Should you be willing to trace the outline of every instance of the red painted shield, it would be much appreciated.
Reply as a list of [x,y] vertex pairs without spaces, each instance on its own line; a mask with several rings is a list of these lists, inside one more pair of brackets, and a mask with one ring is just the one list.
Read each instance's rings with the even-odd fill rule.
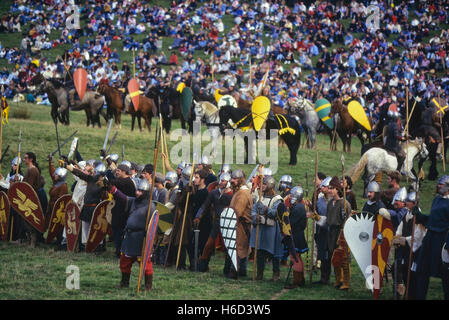
[[0,236],[3,241],[7,241],[8,229],[9,221],[10,205],[7,194],[5,192],[1,191],[0,191]]
[[65,216],[65,224],[67,243],[67,250],[71,252],[74,251],[78,240],[81,223],[80,216],[80,210],[76,203],[71,201],[66,205]]
[[75,71],[74,76],[74,81],[75,87],[81,101],[83,99],[87,86],[87,74],[86,70],[82,68],[79,68]]
[[86,245],[86,252],[93,252],[104,238],[108,232],[109,224],[106,218],[107,207],[111,200],[104,200],[97,205],[93,213],[89,231],[88,239]]
[[62,232],[65,225],[65,221],[66,209],[67,205],[72,199],[71,195],[66,194],[57,199],[54,205],[51,216],[47,233],[46,243],[51,243],[54,238],[60,233]]
[[384,274],[390,250],[392,240],[394,235],[393,232],[393,226],[390,220],[384,218],[379,214],[376,219],[374,225],[373,231],[372,248],[372,263],[374,271],[373,278],[374,278],[373,295],[374,299],[378,299],[382,285],[383,276]]
[[138,81],[134,78],[128,82],[128,89],[130,96],[131,100],[132,100],[135,111],[137,112],[139,104],[139,94],[140,96],[139,90],[139,86]]
[[9,190],[8,195],[9,200],[12,207],[29,223],[37,230],[42,233],[45,232],[45,220],[39,199],[36,193],[32,187],[28,183],[24,182],[17,182],[12,184]]

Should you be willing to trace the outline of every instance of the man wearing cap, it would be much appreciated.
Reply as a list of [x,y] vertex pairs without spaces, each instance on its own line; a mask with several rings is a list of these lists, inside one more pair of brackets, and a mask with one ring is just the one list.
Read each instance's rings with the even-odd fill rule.
[[[113,185],[124,194],[129,197],[135,197],[136,193],[136,185],[129,175],[130,167],[130,161],[123,161],[117,167],[115,164],[110,158],[106,157],[108,164],[112,171],[105,173],[108,180],[108,184]],[[120,258],[120,252],[124,229],[128,218],[124,209],[123,204],[116,202],[111,211],[112,218],[111,219],[111,225],[115,249],[116,258]]]
[[[59,167],[60,168],[55,169],[52,159],[51,154],[47,158],[49,162],[49,171],[53,184],[49,191],[49,200],[47,208],[46,219],[46,230],[50,223],[51,215],[52,217],[53,208],[57,200],[62,196],[68,193],[68,189],[67,184],[65,180],[67,175],[67,169]],[[60,246],[62,238],[62,234],[57,235],[58,243]]]
[[[250,191],[246,185],[245,180],[245,175],[243,171],[238,169],[232,171],[231,180],[231,186],[233,191],[233,195],[229,207],[233,209],[236,213],[238,221],[237,226],[237,252],[239,267],[238,265],[239,274],[246,274],[247,268],[247,261],[250,250],[249,242],[251,231],[251,211],[253,204],[253,200]],[[225,276],[231,278],[236,279],[238,276],[229,257],[226,255],[225,265],[223,271]]]
[[327,206],[327,217],[326,222],[329,227],[328,236],[328,246],[329,256],[332,260],[334,267],[336,281],[334,285],[337,288],[341,290],[349,290],[350,273],[348,257],[349,252],[346,252],[345,248],[342,248],[344,250],[341,261],[337,261],[333,255],[337,248],[339,251],[343,245],[341,236],[344,223],[351,213],[351,204],[345,199],[343,199],[343,189],[341,185],[340,180],[337,176],[334,176],[329,183],[328,192],[330,199]]
[[[142,246],[145,235],[146,224],[149,207],[150,189],[150,185],[147,180],[142,180],[137,188],[136,197],[128,197],[113,185],[108,186],[110,193],[112,193],[116,201],[121,204],[127,214],[128,218],[126,223],[124,237],[121,249],[120,262],[120,268],[122,275],[121,281],[118,288],[125,288],[129,287],[129,283],[131,272],[132,264],[141,259]],[[145,278],[145,290],[152,290],[153,270],[151,259],[148,259],[144,272]],[[155,205],[151,204],[149,222],[155,210]]]
[[427,294],[430,276],[442,278],[443,291],[445,300],[449,300],[449,273],[447,261],[443,264],[442,256],[449,254],[449,188],[449,176],[445,175],[439,179],[436,188],[437,195],[433,201],[430,213],[425,224],[427,231],[422,243],[422,247],[417,260],[417,282],[416,299],[425,299]]
[[208,266],[211,255],[215,247],[215,241],[220,231],[220,216],[225,207],[229,206],[232,198],[232,190],[230,187],[231,174],[227,173],[223,173],[220,175],[218,187],[209,192],[207,199],[196,213],[194,221],[194,225],[199,225],[203,216],[209,212],[212,217],[212,227],[198,263],[198,271],[203,272],[208,271]]

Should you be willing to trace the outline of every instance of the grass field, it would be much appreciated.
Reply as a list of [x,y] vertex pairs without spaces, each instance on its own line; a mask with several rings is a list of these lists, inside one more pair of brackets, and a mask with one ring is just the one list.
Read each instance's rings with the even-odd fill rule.
[[[112,243],[108,243],[107,252],[99,256],[83,253],[73,254],[57,251],[51,246],[40,246],[33,250],[27,246],[0,242],[0,299],[156,299],[179,300],[203,299],[244,300],[259,299],[268,300],[274,298],[282,300],[299,299],[371,299],[371,294],[364,286],[364,279],[354,259],[351,264],[351,290],[348,294],[340,292],[331,286],[304,288],[287,291],[283,290],[284,281],[287,274],[287,268],[281,268],[281,281],[276,283],[271,282],[271,265],[267,265],[264,282],[251,282],[253,264],[249,263],[248,278],[232,281],[223,277],[222,270],[224,263],[223,254],[219,253],[211,259],[210,272],[206,273],[177,272],[172,268],[165,269],[155,265],[154,290],[148,293],[136,294],[137,272],[137,264],[134,265],[130,289],[118,290],[113,287],[120,282],[119,262],[114,257]],[[19,130],[22,129],[22,154],[28,151],[35,152],[47,182],[46,191],[51,186],[45,157],[57,147],[54,125],[49,116],[50,107],[21,103],[10,103],[12,115],[16,109],[28,109],[32,116],[28,119],[10,118],[9,124],[3,127],[3,151],[8,143],[10,147],[1,171],[5,177],[12,159],[17,153],[17,141]],[[124,115],[117,139],[110,152],[120,153],[123,144],[127,159],[141,163],[152,163],[156,121],[153,119],[153,130],[151,134],[147,132],[130,131],[130,116]],[[85,115],[81,112],[71,112],[71,127],[59,127],[60,139],[64,139],[77,129],[80,143],[79,150],[85,159],[98,158],[107,128],[103,119],[101,129],[85,128]],[[309,191],[311,195],[315,150],[300,149],[298,153],[298,164],[292,167],[288,165],[289,157],[286,146],[279,148],[279,169],[275,176],[277,181],[284,174],[291,174],[295,183],[305,184],[305,172],[309,173]],[[319,136],[317,146],[319,157],[319,170],[329,175],[341,175],[341,142],[338,143],[338,152],[328,152],[329,140],[327,136]],[[80,271],[80,290],[66,290],[66,268],[70,265],[76,265]],[[435,182],[425,181],[421,191],[423,212],[428,213],[433,198]],[[345,165],[347,170],[359,160],[360,143],[354,139],[353,153],[345,155]],[[431,279],[428,299],[443,299],[440,279]],[[391,280],[384,289],[380,299],[392,299]],[[357,181],[355,189],[359,206],[363,205],[361,182]],[[238,165],[249,175],[255,165]],[[168,149],[178,142],[168,140]],[[63,148],[62,153],[68,154],[69,144]],[[216,173],[221,165],[215,163],[213,167]],[[179,120],[174,120],[174,128],[179,128]],[[68,183],[72,184],[73,178],[68,174]],[[319,279],[319,273],[313,276],[314,281]],[[442,172],[440,161],[438,170]],[[111,135],[118,129],[112,129]],[[425,164],[426,172],[429,164]]]

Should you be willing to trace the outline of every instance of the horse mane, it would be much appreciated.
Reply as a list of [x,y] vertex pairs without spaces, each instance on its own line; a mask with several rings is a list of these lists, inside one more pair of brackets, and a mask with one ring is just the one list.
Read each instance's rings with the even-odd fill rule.
[[48,81],[53,85],[55,89],[59,89],[63,87],[63,85],[58,79],[54,78],[50,78],[46,80]]
[[211,116],[212,115],[218,111],[218,108],[214,105],[211,103],[207,101],[201,101],[197,103],[201,105],[201,106],[205,112],[207,116]]

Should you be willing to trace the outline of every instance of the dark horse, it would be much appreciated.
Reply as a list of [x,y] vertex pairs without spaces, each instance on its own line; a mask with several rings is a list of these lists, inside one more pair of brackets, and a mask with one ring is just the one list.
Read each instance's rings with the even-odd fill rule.
[[[167,133],[169,133],[171,128],[171,119],[180,119],[182,128],[186,130],[186,122],[189,123],[189,127],[192,128],[191,124],[194,118],[188,117],[191,119],[185,119],[182,112],[181,107],[181,94],[174,88],[169,86],[161,88],[161,93],[159,96],[160,99],[159,102],[160,111],[163,119],[163,125]],[[191,114],[191,107],[189,114]]]
[[[287,115],[283,116],[274,115],[271,111],[270,114],[266,120],[265,124],[266,134],[266,139],[270,139],[270,130],[273,129],[279,130],[278,134],[287,145],[290,152],[290,158],[289,165],[296,165],[297,161],[297,154],[300,144],[300,128],[298,122],[293,118]],[[249,110],[241,108],[235,108],[231,106],[224,106],[219,110],[220,124],[220,128],[223,134],[224,128],[228,125],[228,121],[231,120],[237,125],[237,128],[253,127],[253,121],[251,113]],[[247,137],[245,137],[245,146],[246,150],[245,161],[248,162],[248,144]],[[294,134],[285,129],[282,134],[281,131],[287,127],[285,121],[287,122],[289,128],[295,130]]]
[[[351,152],[351,143],[352,135],[356,134],[360,141],[362,146],[362,148],[365,143],[365,139],[368,138],[371,143],[371,137],[370,132],[351,117],[347,108],[343,104],[341,98],[336,98],[332,103],[330,112],[328,117],[332,117],[336,114],[338,114],[340,118],[340,126],[336,126],[336,130],[343,143],[343,152]],[[363,138],[365,134],[367,137]]]
[[38,91],[46,93],[51,104],[51,117],[56,124],[58,120],[65,125],[70,125],[69,116],[69,103],[67,90],[63,87],[62,83],[55,79],[51,79],[47,80],[42,74],[39,73],[30,80],[30,84],[38,87]]

